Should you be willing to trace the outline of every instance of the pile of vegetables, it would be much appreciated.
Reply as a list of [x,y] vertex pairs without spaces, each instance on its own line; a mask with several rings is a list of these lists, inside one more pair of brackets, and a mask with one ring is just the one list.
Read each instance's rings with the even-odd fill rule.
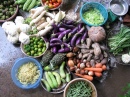
[[124,50],[130,48],[130,40],[129,42],[130,38],[130,28],[128,27],[122,27],[119,32],[120,33],[118,33],[110,38],[108,38],[108,44],[110,48],[110,52],[111,52],[115,55],[121,54]]
[[14,0],[1,0],[0,3],[0,20],[5,20],[9,18],[13,15],[14,15],[14,14],[16,11],[17,6],[14,2]]
[[84,42],[87,36],[87,30],[86,26],[82,23],[80,23],[78,24],[73,21],[69,20],[65,20],[65,18],[63,21],[56,25],[54,23],[53,28],[53,33],[51,34],[51,38],[49,39],[50,41],[50,47],[52,48],[52,52],[55,53],[63,53],[71,51],[74,46],[76,46],[76,45]]
[[46,90],[50,92],[51,91],[53,91],[53,89],[56,89],[60,87],[65,84],[65,83],[70,81],[71,80],[71,76],[70,73],[67,72],[65,68],[65,64],[66,64],[64,60],[60,66],[59,70],[57,71],[45,71],[44,74],[45,77],[41,79],[42,83],[46,89]]
[[37,6],[41,5],[40,2],[40,0],[16,0],[15,3],[19,5],[19,7],[25,11],[29,11],[33,8]]
[[62,0],[42,0],[42,2],[43,4],[48,6],[50,8],[48,9],[53,9],[58,7],[58,5],[59,7],[62,2]]
[[72,83],[69,87],[67,91],[66,97],[92,97],[92,93],[93,91],[91,86],[89,86],[87,82],[83,81],[79,81]]
[[89,9],[85,12],[83,14],[83,18],[90,24],[95,25],[99,25],[103,23],[104,22],[104,18],[98,9],[94,8],[91,8]]

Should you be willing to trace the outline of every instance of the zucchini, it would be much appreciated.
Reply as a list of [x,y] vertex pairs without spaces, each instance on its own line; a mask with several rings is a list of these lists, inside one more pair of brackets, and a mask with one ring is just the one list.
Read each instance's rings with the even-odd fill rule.
[[23,10],[25,11],[26,9],[26,12],[28,8],[32,1],[33,0],[26,0],[26,1],[23,6]]
[[53,90],[55,87],[53,84],[51,79],[49,75],[48,76],[48,72],[45,72],[45,76],[48,83]]
[[53,72],[49,72],[48,70],[48,74],[51,79],[53,84],[55,87],[56,89],[58,87],[58,83],[57,83],[56,79],[52,73]]
[[27,10],[28,10],[28,11],[36,6],[37,1],[36,0],[32,0],[32,1]]
[[51,88],[49,84],[45,79],[41,79],[41,80],[45,86],[48,92],[52,91],[51,90]]
[[52,72],[52,73],[56,78],[58,85],[59,87],[61,84],[61,79],[60,75],[56,72]]

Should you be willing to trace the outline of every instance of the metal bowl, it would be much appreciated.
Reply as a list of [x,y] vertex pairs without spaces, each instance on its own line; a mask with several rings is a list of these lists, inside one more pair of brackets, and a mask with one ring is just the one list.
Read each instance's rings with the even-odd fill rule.
[[125,15],[128,11],[128,7],[129,7],[128,3],[124,0],[111,0],[109,6],[109,7],[113,13],[119,16],[121,16]]

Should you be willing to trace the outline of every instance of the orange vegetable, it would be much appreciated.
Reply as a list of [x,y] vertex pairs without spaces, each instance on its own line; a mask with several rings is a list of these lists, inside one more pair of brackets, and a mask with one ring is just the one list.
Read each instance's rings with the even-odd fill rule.
[[88,75],[84,75],[75,73],[75,75],[86,79],[92,81],[93,79],[93,77]]
[[100,72],[94,72],[95,76],[100,77],[102,76],[102,73]]
[[106,65],[103,65],[102,68],[104,70],[108,69],[107,68]]
[[57,2],[57,0],[52,0],[53,3]]
[[78,62],[77,67],[80,68],[80,63],[79,64]]
[[97,68],[101,68],[102,66],[102,64],[100,63],[98,63],[94,66]]
[[85,70],[88,70],[98,72],[102,72],[104,70],[101,68],[96,68],[92,67],[90,68],[85,68]]
[[61,0],[57,0],[58,3],[61,3],[63,1]]

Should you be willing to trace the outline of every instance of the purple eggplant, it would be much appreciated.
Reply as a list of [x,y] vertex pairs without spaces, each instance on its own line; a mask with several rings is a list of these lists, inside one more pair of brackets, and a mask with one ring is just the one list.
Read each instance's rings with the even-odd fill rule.
[[82,43],[86,40],[87,34],[86,32],[85,32],[82,37],[81,42]]
[[50,43],[62,43],[62,41],[60,39],[56,38],[52,38],[50,41]]
[[82,36],[80,36],[76,41],[76,45],[81,43]]
[[50,43],[50,47],[59,46],[62,44],[60,43]]
[[62,48],[58,50],[58,53],[65,53],[71,51],[71,49],[66,47],[67,48]]
[[71,29],[69,29],[67,30],[62,32],[58,37],[58,39],[62,39],[66,34],[70,33]]
[[59,31],[62,32],[66,30],[66,28],[59,28]]
[[72,29],[76,27],[73,25],[68,25],[64,23],[62,23],[62,27],[70,29]]
[[66,24],[71,25],[69,24],[73,25],[75,22],[71,20],[67,20],[66,23]]
[[56,24],[54,24],[52,25],[53,29],[53,33],[57,33],[58,28]]
[[79,33],[83,33],[85,31],[85,27],[84,26],[77,32]]
[[52,35],[51,33],[51,38],[55,38],[59,36],[58,35],[61,33],[53,33]]
[[54,53],[57,53],[57,47],[53,46],[55,47],[52,47],[51,51]]
[[77,37],[78,37],[82,34],[80,33],[76,33],[72,38],[70,44],[73,48],[74,47],[76,43],[75,44]]
[[70,44],[66,43],[63,43],[64,47],[66,47],[71,48]]
[[73,35],[77,32],[78,28],[79,27],[75,27],[71,32],[71,33],[68,34],[68,38],[69,37]]
[[83,23],[79,23],[78,26],[78,30],[79,30],[83,27]]

